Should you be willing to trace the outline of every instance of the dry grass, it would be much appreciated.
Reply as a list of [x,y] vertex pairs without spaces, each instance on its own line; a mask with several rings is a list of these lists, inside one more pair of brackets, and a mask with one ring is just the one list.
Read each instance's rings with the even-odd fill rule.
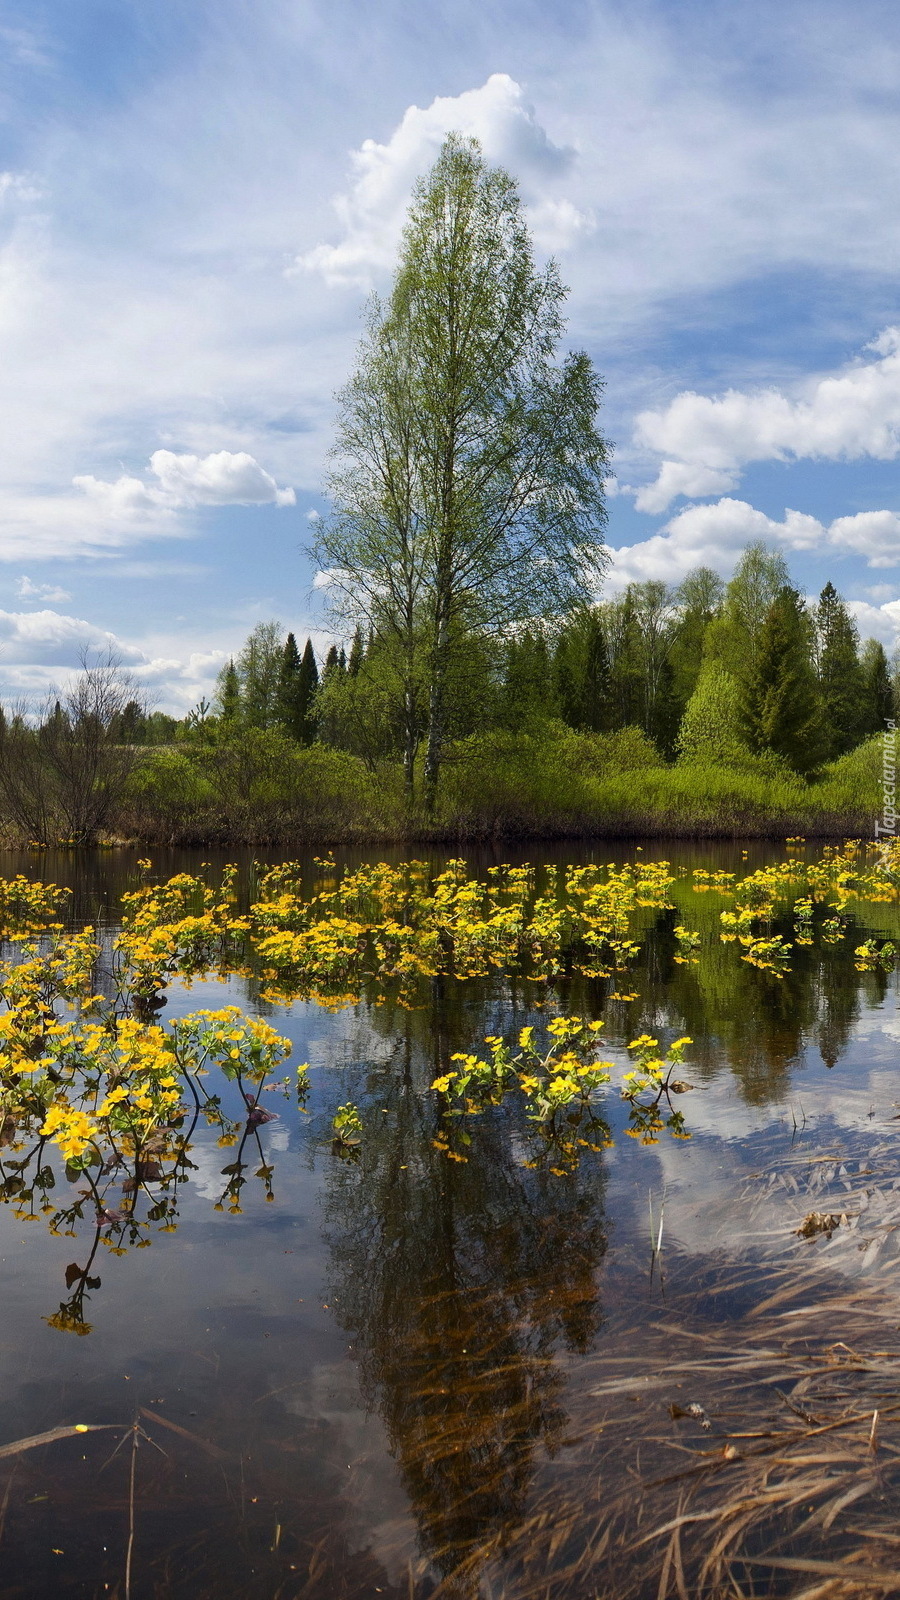
[[[900,1265],[894,1252],[894,1229],[900,1229],[900,1191],[891,1159],[848,1167],[837,1158],[801,1155],[776,1173],[758,1174],[744,1194],[753,1251],[702,1270],[669,1271],[686,1286],[663,1300],[648,1323],[646,1301],[611,1321],[594,1357],[570,1362],[564,1404],[569,1426],[535,1476],[523,1516],[481,1538],[438,1549],[418,1595],[505,1600],[753,1600],[766,1595],[797,1600],[876,1600],[900,1591]],[[796,1236],[811,1203],[835,1196],[822,1210],[842,1218],[830,1238]],[[617,1269],[635,1297],[647,1283],[649,1262],[634,1258]],[[774,1260],[759,1262],[760,1222],[770,1219],[777,1204],[782,1226],[772,1230]]]

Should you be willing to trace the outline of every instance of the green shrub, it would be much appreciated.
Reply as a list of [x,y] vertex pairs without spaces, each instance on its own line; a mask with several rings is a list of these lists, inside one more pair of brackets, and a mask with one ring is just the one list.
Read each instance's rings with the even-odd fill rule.
[[305,839],[324,840],[383,831],[392,808],[390,785],[377,788],[359,757],[318,744],[305,748],[278,732],[246,729],[233,737],[151,752],[134,776],[121,823],[122,829],[149,841],[278,843]]

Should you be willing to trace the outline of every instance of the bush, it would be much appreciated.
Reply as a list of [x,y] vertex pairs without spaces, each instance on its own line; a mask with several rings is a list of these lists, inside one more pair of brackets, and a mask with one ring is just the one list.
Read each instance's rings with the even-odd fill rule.
[[390,797],[377,789],[360,758],[319,744],[303,748],[279,732],[245,729],[238,735],[185,747],[149,752],[132,782],[122,820],[122,830],[152,842],[185,843],[284,843],[345,837],[383,830]]

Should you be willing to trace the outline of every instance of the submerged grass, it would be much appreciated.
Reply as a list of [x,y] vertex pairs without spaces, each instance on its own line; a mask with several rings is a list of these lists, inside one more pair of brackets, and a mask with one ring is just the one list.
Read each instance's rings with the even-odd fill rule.
[[[745,1600],[768,1595],[803,1600],[875,1600],[900,1591],[900,1343],[898,1332],[900,1261],[887,1251],[877,1274],[853,1280],[850,1272],[873,1262],[872,1241],[891,1242],[900,1225],[897,1141],[877,1164],[859,1162],[856,1174],[832,1155],[798,1155],[776,1171],[760,1173],[746,1190],[748,1244],[736,1254],[724,1252],[698,1272],[690,1257],[674,1255],[654,1312],[635,1289],[648,1283],[648,1263],[635,1249],[620,1256],[615,1270],[629,1298],[607,1327],[598,1353],[571,1365],[563,1403],[568,1419],[535,1477],[517,1523],[433,1551],[443,1577],[429,1595],[517,1600]],[[840,1192],[841,1210],[831,1242],[798,1231],[805,1204],[831,1191]],[[757,1222],[773,1221],[777,1196],[780,1220],[769,1261],[760,1260]],[[462,1448],[451,1432],[446,1448]]]

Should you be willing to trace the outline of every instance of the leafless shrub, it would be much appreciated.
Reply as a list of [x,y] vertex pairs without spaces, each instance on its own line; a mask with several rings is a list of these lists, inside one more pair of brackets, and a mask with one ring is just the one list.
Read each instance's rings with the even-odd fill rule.
[[9,819],[31,839],[41,843],[68,841],[77,844],[92,843],[112,820],[139,753],[119,738],[124,712],[137,698],[135,681],[111,651],[93,662],[84,654],[79,675],[62,698],[49,695],[36,721],[30,721],[21,707],[9,721],[0,724],[0,791]]

